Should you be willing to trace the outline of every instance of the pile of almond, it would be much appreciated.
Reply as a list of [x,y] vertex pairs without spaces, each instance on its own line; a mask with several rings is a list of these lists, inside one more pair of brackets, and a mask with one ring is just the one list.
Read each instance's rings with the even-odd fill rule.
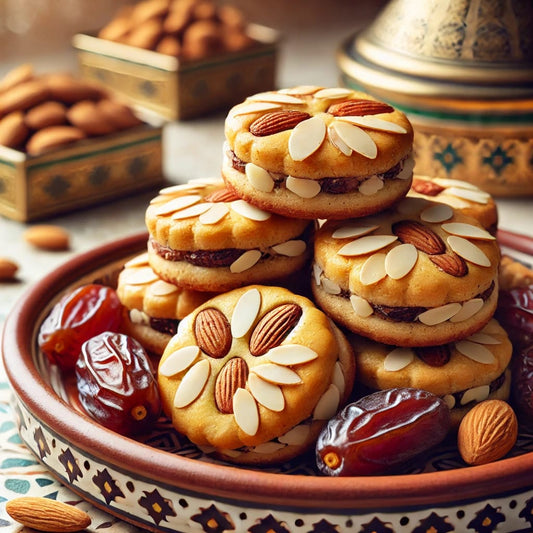
[[142,124],[129,106],[113,98],[102,89],[91,83],[80,80],[67,73],[35,74],[32,65],[24,64],[7,73],[0,81],[0,145],[26,152],[30,155],[36,155],[90,137],[101,136]]
[[255,41],[247,35],[247,22],[241,10],[230,5],[217,6],[212,0],[145,0],[133,6],[126,6],[119,10],[115,16],[98,34],[100,38],[158,52],[163,54],[175,56],[183,60],[198,60],[222,53],[240,51],[253,45]]

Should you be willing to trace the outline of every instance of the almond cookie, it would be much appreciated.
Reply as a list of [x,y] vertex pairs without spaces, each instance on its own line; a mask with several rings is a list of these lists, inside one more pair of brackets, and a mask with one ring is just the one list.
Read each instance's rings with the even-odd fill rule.
[[357,382],[361,387],[371,391],[381,390],[398,387],[412,387],[425,390],[443,398],[451,410],[452,420],[456,426],[469,409],[477,403],[490,398],[506,400],[509,398],[510,385],[510,372],[508,368],[512,353],[512,346],[507,334],[497,321],[492,319],[482,330],[467,337],[450,343],[434,346],[409,348],[382,344],[357,335],[348,336],[355,353],[357,372]]
[[465,181],[445,178],[433,178],[426,176],[414,174],[413,180],[409,196],[421,197],[450,205],[466,215],[477,219],[485,229],[494,235],[496,234],[498,222],[498,213],[496,203],[490,194],[482,190],[475,185]]
[[206,292],[193,291],[181,288],[162,280],[149,266],[147,252],[130,259],[124,266],[118,277],[117,294],[126,311],[126,315],[123,324],[126,333],[138,340],[147,350],[156,355],[161,355],[170,339],[176,333],[179,321],[215,294]]
[[284,461],[301,453],[313,444],[322,426],[348,398],[352,388],[355,371],[353,355],[349,344],[330,319],[308,299],[282,288],[252,285],[216,296],[198,308],[180,322],[177,333],[168,344],[159,364],[158,379],[163,407],[177,431],[184,434],[194,443],[237,463],[268,463]]
[[231,109],[225,121],[226,144],[222,169],[224,179],[241,197],[260,208],[284,215],[303,218],[320,218],[339,219],[362,216],[377,212],[391,205],[407,193],[411,185],[413,164],[412,153],[413,130],[405,115],[384,102],[375,101],[370,95],[343,88],[324,88],[308,86],[256,94]]
[[313,247],[308,243],[315,223],[301,219],[291,219],[260,210],[241,199],[218,179],[208,180],[193,180],[186,184],[163,189],[146,210],[146,223],[150,236],[148,246],[149,262],[154,271],[164,280],[188,289],[215,292],[220,292],[253,283],[269,284],[299,272],[307,266]]
[[423,346],[447,343],[474,333],[483,327],[495,312],[498,293],[498,272],[500,253],[496,239],[474,219],[464,215],[450,206],[420,198],[407,197],[397,203],[395,207],[373,216],[343,221],[328,221],[316,232],[312,290],[317,302],[332,318],[352,331],[381,342],[402,346]]

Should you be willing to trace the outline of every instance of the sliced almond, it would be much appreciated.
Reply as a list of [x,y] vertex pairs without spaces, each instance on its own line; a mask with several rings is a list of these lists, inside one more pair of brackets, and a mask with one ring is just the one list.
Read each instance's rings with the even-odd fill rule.
[[460,401],[461,405],[466,405],[473,401],[477,403],[482,402],[486,400],[490,394],[490,385],[483,385],[466,390],[462,396]]
[[121,271],[121,282],[125,284],[132,285],[143,285],[155,282],[159,279],[159,276],[153,271],[151,267],[147,266],[145,267],[131,268]]
[[242,338],[249,331],[256,319],[261,305],[261,293],[256,289],[254,288],[247,291],[240,297],[235,306],[231,319],[231,332],[234,338]]
[[302,99],[296,97],[289,94],[277,92],[265,92],[261,93],[258,93],[247,98],[247,101],[254,101],[274,103],[285,104],[292,104],[296,105],[305,103]]
[[373,176],[364,180],[359,186],[358,191],[362,194],[366,196],[371,196],[383,189],[384,185],[384,180],[377,176]]
[[286,180],[286,188],[301,198],[312,198],[318,195],[321,191],[321,187],[320,182],[314,180],[302,178],[296,178],[289,175]]
[[305,346],[294,344],[285,344],[272,348],[266,353],[266,357],[270,362],[285,366],[290,366],[297,365],[309,362],[318,358],[318,354],[313,350]]
[[332,126],[336,133],[348,147],[367,158],[374,159],[377,157],[377,146],[373,139],[362,129],[347,122],[334,122]]
[[474,361],[484,364],[493,364],[496,362],[496,358],[490,350],[483,345],[469,340],[463,340],[455,343],[456,349],[462,354]]
[[322,89],[318,91],[313,94],[314,98],[319,99],[331,99],[344,98],[349,96],[352,94],[352,90],[340,87],[334,87],[332,88],[328,88]]
[[254,188],[263,192],[270,192],[273,190],[275,182],[269,172],[266,170],[253,163],[247,163],[245,167],[245,173],[248,180]]
[[159,367],[158,372],[161,376],[171,377],[181,372],[190,367],[200,354],[200,349],[195,345],[181,347],[167,356]]
[[266,363],[254,367],[251,371],[258,375],[261,378],[270,383],[281,385],[293,385],[301,383],[302,381],[299,375],[291,369],[276,364]]
[[335,127],[335,123],[328,126],[327,134],[329,141],[342,153],[348,157],[352,155],[353,151],[345,142],[341,137],[337,131]]
[[337,253],[343,256],[354,256],[363,255],[377,251],[393,243],[398,238],[394,235],[367,235],[369,236],[364,236],[341,247]]
[[447,241],[451,249],[465,260],[483,267],[490,267],[491,265],[490,259],[487,256],[479,247],[462,237],[452,235],[447,238]]
[[457,314],[450,318],[450,322],[455,323],[467,320],[476,314],[484,305],[484,301],[480,298],[476,298],[470,300],[463,303],[461,310]]
[[248,386],[251,393],[257,402],[272,411],[277,412],[283,411],[285,404],[285,400],[282,391],[279,386],[268,382],[260,378],[257,374],[251,373],[248,378]]
[[233,410],[236,422],[240,429],[245,433],[252,436],[257,433],[259,426],[259,414],[256,402],[251,393],[247,390],[243,388],[239,388],[235,393],[233,399]]
[[321,280],[323,290],[327,293],[330,294],[336,295],[341,293],[341,287],[335,282],[334,281],[327,278],[325,278]]
[[470,190],[463,188],[451,187],[446,190],[446,194],[453,196],[476,203],[484,205],[487,204],[490,199],[490,195],[480,190]]
[[429,207],[423,210],[420,215],[420,220],[431,223],[439,223],[448,220],[453,217],[454,212],[452,208],[448,205],[444,204],[437,204]]
[[369,302],[363,298],[356,295],[351,295],[350,300],[352,307],[358,317],[367,318],[373,314],[373,309]]
[[133,258],[125,263],[124,266],[126,268],[137,266],[144,266],[148,265],[148,254],[149,253],[145,252],[143,253],[138,255]]
[[293,130],[289,138],[288,148],[291,158],[295,161],[302,161],[311,155],[320,147],[326,136],[326,126],[321,116],[316,116],[299,123]]
[[160,279],[159,279],[153,283],[150,288],[150,294],[154,296],[167,296],[174,293],[178,292],[179,288],[172,284]]
[[299,446],[303,444],[308,440],[310,429],[309,425],[305,424],[299,424],[291,429],[286,433],[277,439],[287,445],[297,445]]
[[411,244],[402,244],[395,247],[386,254],[385,263],[385,271],[390,278],[397,280],[403,278],[412,270],[416,263],[418,258],[418,250]]
[[155,214],[159,216],[168,215],[197,203],[202,200],[202,196],[198,195],[185,195],[168,201],[161,205],[155,210]]
[[183,209],[176,212],[171,215],[172,220],[180,220],[195,217],[201,215],[206,212],[211,208],[212,204],[207,202],[203,202],[188,207]]
[[338,120],[346,121],[359,126],[366,128],[393,133],[405,134],[408,131],[400,125],[373,116],[367,115],[365,116],[353,116],[339,117]]
[[201,393],[208,379],[210,372],[210,365],[209,360],[203,359],[193,365],[185,375],[177,388],[174,399],[174,406],[177,408],[183,408],[195,401]]
[[340,393],[336,386],[331,383],[317,403],[313,411],[313,419],[318,420],[330,420],[336,413],[340,404]]
[[233,201],[230,205],[231,209],[240,215],[251,220],[258,221],[263,221],[267,220],[271,217],[271,213],[258,208],[241,199]]
[[469,238],[484,240],[495,240],[495,237],[487,231],[480,227],[465,223],[446,223],[441,226],[443,230],[450,234],[459,236]]
[[410,348],[406,348],[398,347],[387,354],[384,360],[383,364],[384,370],[391,372],[395,372],[400,370],[404,368],[410,364],[414,360],[415,356],[414,352]]
[[289,257],[297,257],[306,252],[307,246],[306,242],[302,240],[290,240],[271,247],[277,253]]
[[501,344],[501,341],[490,335],[482,331],[472,334],[466,339],[478,343],[492,345],[496,345]]
[[199,221],[203,224],[210,225],[215,224],[222,220],[229,212],[229,208],[227,204],[223,203],[215,203],[210,206],[210,208],[199,216]]
[[422,323],[426,325],[431,326],[439,324],[444,322],[450,319],[460,311],[463,306],[459,303],[450,303],[434,308],[430,309],[418,315],[418,320]]
[[258,113],[271,110],[278,109],[281,107],[279,104],[272,102],[255,102],[251,101],[240,105],[232,109],[229,114],[228,118],[242,115]]
[[337,388],[342,396],[344,394],[346,387],[346,381],[343,369],[341,364],[338,360],[335,364],[332,382]]
[[383,279],[387,274],[385,263],[387,254],[382,253],[378,253],[372,255],[366,259],[361,268],[360,273],[360,280],[363,285],[371,285]]
[[332,234],[332,238],[337,239],[360,237],[367,234],[371,233],[380,227],[377,225],[359,225],[355,224],[353,225],[345,225],[341,226],[335,230]]
[[249,250],[244,253],[230,265],[230,271],[233,273],[241,273],[253,267],[261,258],[262,254],[260,250]]

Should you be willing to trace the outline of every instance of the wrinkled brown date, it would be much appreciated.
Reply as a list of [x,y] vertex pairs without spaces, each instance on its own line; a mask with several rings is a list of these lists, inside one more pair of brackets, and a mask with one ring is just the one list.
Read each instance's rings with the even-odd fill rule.
[[530,429],[533,429],[533,344],[528,347],[517,350],[514,352],[511,366],[512,370],[512,403],[517,413],[520,424]]
[[342,476],[383,474],[394,469],[441,442],[447,434],[451,425],[449,409],[443,400],[428,392],[412,388],[395,388],[374,393],[348,405],[326,424],[318,438],[316,446],[316,460],[318,468],[323,474],[334,476]]
[[529,286],[499,291],[498,309],[496,311],[495,316],[507,333],[514,347],[518,349],[526,347],[533,344],[533,286]]
[[123,435],[132,435],[148,431],[159,416],[161,409],[159,393],[151,364],[143,347],[134,338],[119,333],[105,332],[91,338],[83,344],[75,367],[79,399],[85,410],[102,425]]

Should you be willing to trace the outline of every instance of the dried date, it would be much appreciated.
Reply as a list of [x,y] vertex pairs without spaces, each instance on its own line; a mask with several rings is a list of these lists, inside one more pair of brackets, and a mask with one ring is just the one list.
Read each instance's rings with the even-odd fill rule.
[[532,286],[516,288],[508,290],[501,290],[499,294],[498,307],[495,316],[507,332],[511,341],[516,350],[533,344],[533,284]]
[[412,388],[397,388],[376,392],[348,405],[326,424],[318,438],[316,446],[316,460],[318,468],[323,474],[334,476],[370,475],[386,473],[396,469],[401,465],[441,442],[449,432],[451,425],[449,409],[442,399],[428,392]]
[[60,301],[56,304],[40,326],[38,337],[39,347],[51,363],[57,365],[64,371],[73,370],[82,345],[86,340],[105,331],[118,331],[122,316],[122,306],[114,289],[103,285],[95,284],[86,284],[63,296]]
[[533,344],[529,346],[515,351],[511,365],[512,371],[512,404],[516,411],[520,424],[530,429],[533,429]]
[[147,432],[160,415],[161,406],[158,388],[151,363],[143,347],[132,337],[119,333],[105,332],[90,339],[83,344],[76,366],[76,376],[79,399],[85,410],[102,425],[123,435],[132,435]]

